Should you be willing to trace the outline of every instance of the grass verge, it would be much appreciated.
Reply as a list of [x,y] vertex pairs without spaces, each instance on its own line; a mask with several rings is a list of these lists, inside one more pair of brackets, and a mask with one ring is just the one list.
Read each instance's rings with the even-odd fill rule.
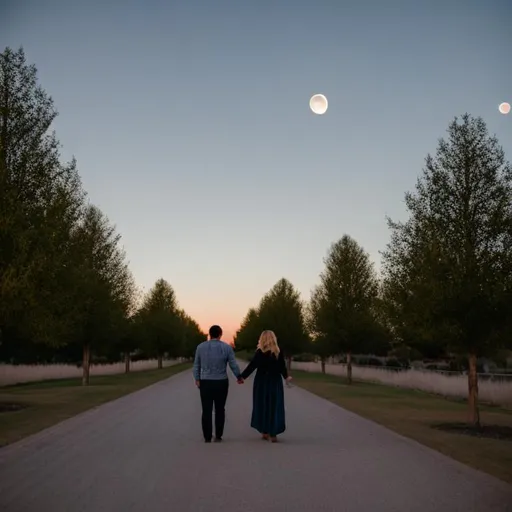
[[[471,436],[435,429],[433,425],[444,423],[457,423],[465,420],[467,416],[467,404],[462,401],[451,400],[424,392],[364,382],[356,382],[349,387],[345,379],[336,376],[292,370],[293,382],[303,388],[365,418],[372,420],[400,434],[413,439],[467,465],[490,474],[512,484],[512,441],[504,439],[491,439]],[[482,424],[512,428],[512,411],[500,407],[482,406],[480,410]]]
[[71,379],[53,380],[34,383],[21,384],[0,388],[0,405],[4,405],[0,410],[5,411],[0,413],[0,447],[12,443],[85,411],[143,388],[190,368],[191,363],[183,363],[155,370],[141,371],[124,374],[101,376],[91,376],[90,385],[83,388],[80,379]]

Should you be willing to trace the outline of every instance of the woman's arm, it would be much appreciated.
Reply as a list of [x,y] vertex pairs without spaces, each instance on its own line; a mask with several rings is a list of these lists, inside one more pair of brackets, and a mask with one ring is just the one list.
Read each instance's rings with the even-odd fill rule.
[[286,366],[286,362],[283,354],[281,350],[278,357],[279,369],[281,374],[284,379],[288,379],[288,371]]
[[256,370],[259,365],[261,352],[257,350],[254,355],[247,367],[244,369],[240,376],[244,380],[252,374],[254,370]]

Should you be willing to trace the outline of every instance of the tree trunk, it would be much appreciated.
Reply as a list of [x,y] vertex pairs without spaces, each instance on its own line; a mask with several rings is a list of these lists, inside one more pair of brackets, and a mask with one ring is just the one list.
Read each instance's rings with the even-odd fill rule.
[[476,354],[472,353],[469,356],[468,386],[469,396],[468,394],[469,417],[469,423],[474,426],[480,428],[480,420],[478,402],[478,386],[477,363],[477,358]]
[[83,354],[82,369],[83,367],[82,384],[84,386],[89,386],[90,368],[90,346],[87,342],[83,346]]
[[163,367],[163,357],[160,353],[158,356],[158,369],[162,369]]
[[130,354],[131,353],[127,352],[125,354],[125,373],[129,373],[130,371]]
[[325,368],[325,358],[321,358],[321,370],[322,374],[325,374],[326,373]]
[[347,380],[349,385],[352,384],[352,365],[351,352],[347,352]]
[[287,369],[289,373],[291,369],[291,367],[292,357],[290,356],[289,355],[286,359],[287,365]]

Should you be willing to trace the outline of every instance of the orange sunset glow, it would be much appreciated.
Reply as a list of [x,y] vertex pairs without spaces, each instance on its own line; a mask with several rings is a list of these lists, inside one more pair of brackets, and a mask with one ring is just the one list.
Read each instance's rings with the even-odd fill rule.
[[[226,327],[220,322],[217,324],[220,325],[223,330],[222,341],[227,343],[234,347],[234,336],[238,327],[232,327],[228,326]],[[201,327],[202,331],[206,334],[208,333],[209,329],[213,324],[207,324],[209,325],[202,324]]]

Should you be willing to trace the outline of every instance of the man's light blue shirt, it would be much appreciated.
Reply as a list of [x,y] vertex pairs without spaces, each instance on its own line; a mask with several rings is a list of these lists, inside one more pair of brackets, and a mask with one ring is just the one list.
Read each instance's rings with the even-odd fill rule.
[[235,358],[235,354],[233,348],[225,342],[218,340],[212,340],[201,343],[196,350],[193,368],[193,373],[195,381],[202,380],[223,380],[228,378],[227,371],[227,363],[238,380],[241,372]]

